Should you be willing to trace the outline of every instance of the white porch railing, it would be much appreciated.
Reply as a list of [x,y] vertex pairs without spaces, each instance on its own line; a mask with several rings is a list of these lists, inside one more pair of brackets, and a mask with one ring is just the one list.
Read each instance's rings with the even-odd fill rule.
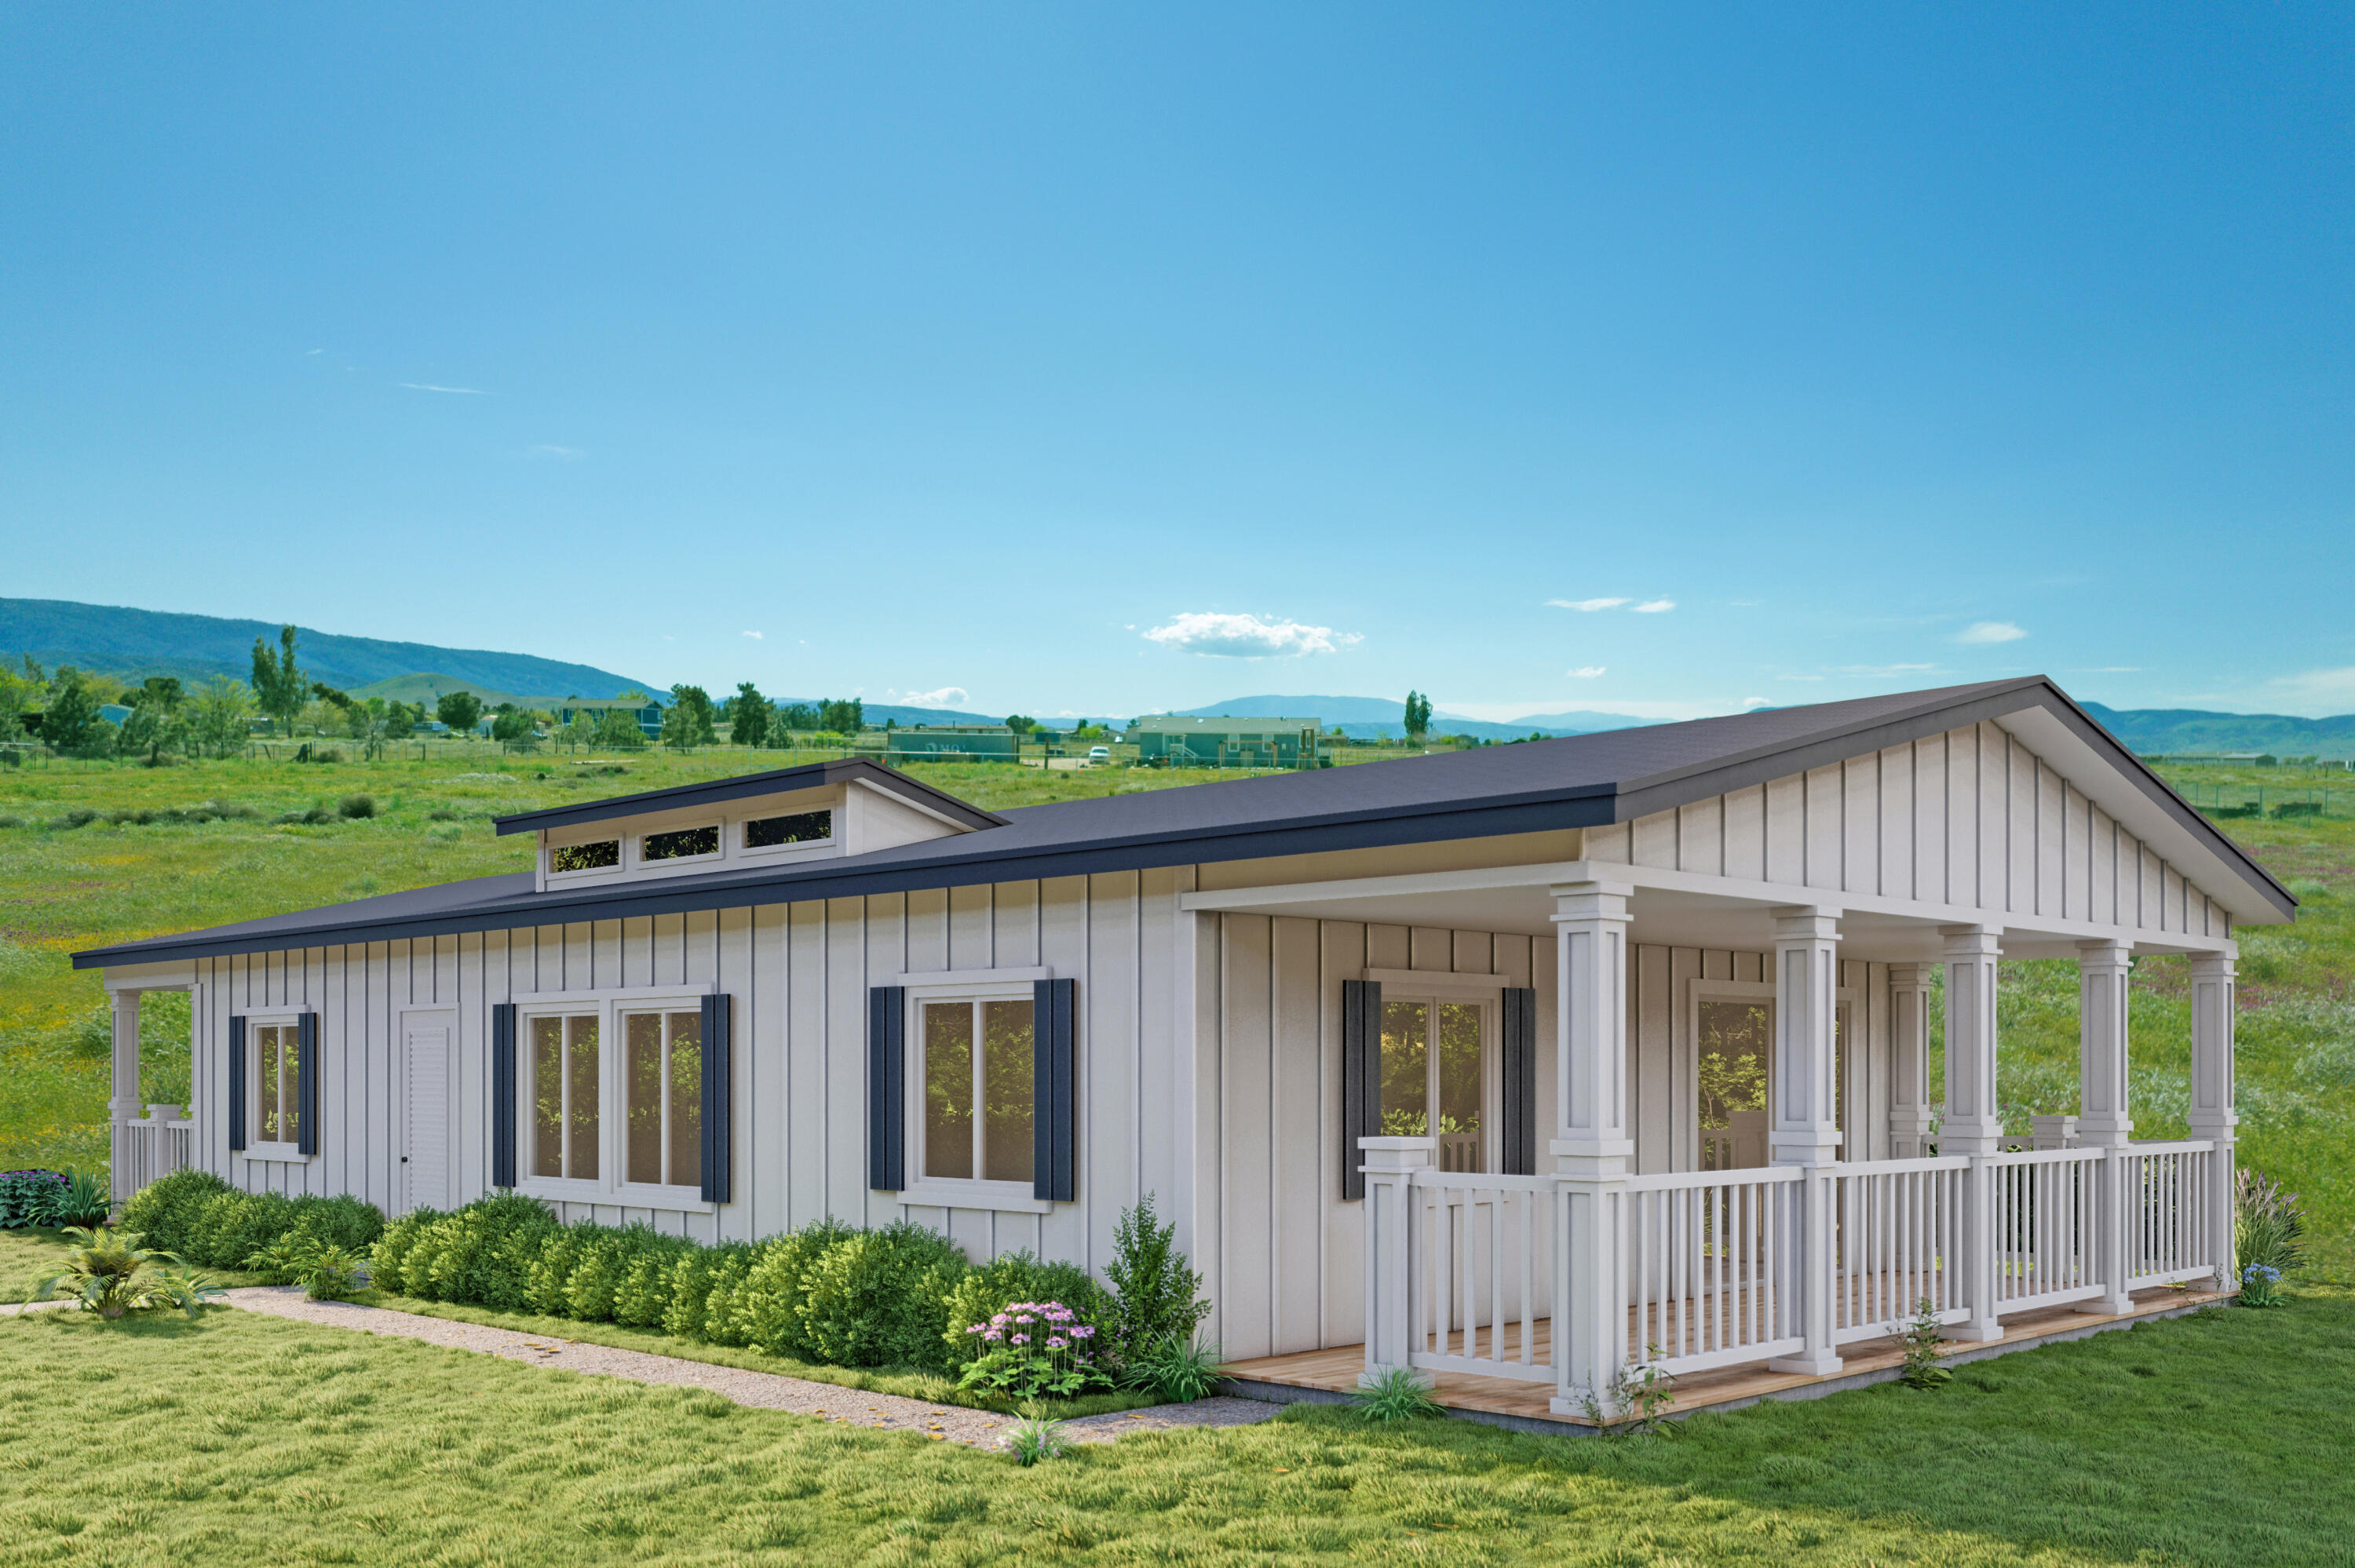
[[[2212,1276],[2225,1264],[2210,1184],[2222,1178],[2214,1143],[2193,1141],[1851,1163],[1640,1175],[1582,1189],[1611,1218],[1598,1227],[1618,1255],[1560,1259],[1572,1188],[1567,1177],[1493,1175],[1428,1168],[1437,1139],[1380,1139],[1389,1164],[1369,1164],[1368,1363],[1559,1383],[1552,1317],[1555,1291],[1595,1268],[1615,1271],[1627,1306],[1624,1355],[1680,1373],[1817,1351],[1891,1334],[1926,1298],[1940,1322],[1991,1319]],[[1829,1346],[1808,1343],[1805,1300],[1829,1282]],[[1811,1244],[1801,1224],[1813,1183],[1824,1183],[1828,1231]],[[1976,1261],[1966,1253],[1971,1236],[1982,1237]]]
[[1746,1170],[1638,1176],[1627,1181],[1622,1200],[1631,1308],[1631,1356],[1656,1361],[1668,1372],[1683,1372],[1785,1353],[1802,1345],[1791,1272],[1798,1260],[1796,1197],[1805,1172],[1797,1167],[1765,1167]]
[[192,1163],[195,1122],[179,1118],[180,1106],[160,1104],[148,1107],[149,1115],[143,1118],[124,1118],[117,1123],[117,1157],[110,1175],[111,1195],[116,1202],[125,1202],[148,1184]]
[[1933,1159],[1859,1162],[1831,1167],[1838,1251],[1833,1283],[1834,1336],[1836,1344],[1887,1335],[1892,1323],[1913,1317],[1919,1302],[1927,1298],[1941,1322],[1958,1321],[1967,1315],[1961,1274],[1952,1266],[1958,1255],[1966,1177],[1972,1162],[1963,1156]]
[[2131,1143],[2118,1152],[2128,1221],[2126,1253],[2126,1288],[2135,1289],[2199,1278],[2214,1272],[2231,1241],[2210,1235],[2211,1206],[2202,1200],[2216,1174],[2214,1143],[2206,1141]]
[[1488,1175],[1425,1170],[1413,1172],[1409,1225],[1412,1287],[1410,1366],[1545,1383],[1555,1381],[1548,1334],[1558,1186],[1554,1177]]
[[2098,1149],[2012,1151],[1983,1159],[1992,1182],[1993,1287],[1995,1314],[2069,1304],[2102,1294],[2106,1286],[2095,1268],[2093,1234],[2099,1170],[2107,1150]]

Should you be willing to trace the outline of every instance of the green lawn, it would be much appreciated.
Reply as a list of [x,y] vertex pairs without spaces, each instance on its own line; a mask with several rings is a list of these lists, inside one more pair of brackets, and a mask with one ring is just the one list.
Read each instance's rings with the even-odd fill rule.
[[1000,1457],[731,1405],[711,1394],[576,1376],[444,1349],[215,1308],[198,1323],[160,1315],[112,1327],[68,1311],[0,1324],[0,1564],[197,1563],[460,1563],[1412,1560],[1586,1564],[2320,1564],[2355,1561],[2355,1474],[2340,1459],[2355,1418],[2355,1299],[2310,1292],[2284,1312],[2216,1311],[1969,1366],[1936,1394],[1894,1386],[1690,1420],[1679,1439],[1529,1437],[1454,1421],[1374,1431],[1331,1407],[1296,1407],[1271,1426],[1135,1437],[1028,1471]]

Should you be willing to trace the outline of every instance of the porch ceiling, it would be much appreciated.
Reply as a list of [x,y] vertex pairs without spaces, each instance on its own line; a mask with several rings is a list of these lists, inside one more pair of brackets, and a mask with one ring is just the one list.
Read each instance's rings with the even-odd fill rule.
[[[1445,874],[1223,890],[1187,895],[1188,908],[1546,937],[1553,935],[1551,885],[1593,878],[1621,882],[1632,874],[1628,866],[1574,863],[1478,874],[1479,886]],[[1756,895],[1640,885],[1629,901],[1632,940],[1644,944],[1753,951],[1772,949],[1774,910],[1803,903],[1841,906],[1842,956],[1875,961],[1934,961],[1941,956],[1940,926],[1998,917],[1978,912],[1920,906],[1917,914],[1870,908],[1819,892],[1774,890]],[[2076,958],[2075,942],[2100,934],[2090,928],[2040,929],[2016,921],[2003,927],[2002,953],[2009,959]],[[2148,939],[2147,933],[2137,948],[2147,952],[2190,950]]]

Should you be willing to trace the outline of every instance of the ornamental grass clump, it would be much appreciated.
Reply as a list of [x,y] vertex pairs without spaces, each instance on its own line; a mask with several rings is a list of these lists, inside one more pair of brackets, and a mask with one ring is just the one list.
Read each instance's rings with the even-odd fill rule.
[[1172,1334],[1152,1344],[1128,1361],[1122,1372],[1123,1386],[1152,1394],[1166,1403],[1189,1403],[1214,1394],[1225,1371],[1221,1349],[1218,1343],[1184,1340]]
[[1049,1397],[1070,1400],[1093,1389],[1109,1388],[1113,1382],[1101,1364],[1096,1330],[1065,1304],[1055,1301],[1016,1301],[984,1321],[968,1325],[963,1332],[985,1349],[959,1378],[959,1387],[1022,1401]]
[[2245,1166],[2235,1172],[2235,1255],[2243,1272],[2254,1264],[2271,1270],[2274,1282],[2296,1270],[2304,1261],[2305,1214],[2301,1196],[2285,1190],[2280,1182]]

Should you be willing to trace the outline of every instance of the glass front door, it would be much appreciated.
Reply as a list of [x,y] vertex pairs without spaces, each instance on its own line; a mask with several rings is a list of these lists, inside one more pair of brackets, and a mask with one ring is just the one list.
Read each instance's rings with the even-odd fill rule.
[[1769,1164],[1767,1139],[1769,1068],[1773,1044],[1774,1005],[1770,1001],[1703,999],[1699,1003],[1698,1074],[1700,1169],[1710,1171],[1756,1168]]

